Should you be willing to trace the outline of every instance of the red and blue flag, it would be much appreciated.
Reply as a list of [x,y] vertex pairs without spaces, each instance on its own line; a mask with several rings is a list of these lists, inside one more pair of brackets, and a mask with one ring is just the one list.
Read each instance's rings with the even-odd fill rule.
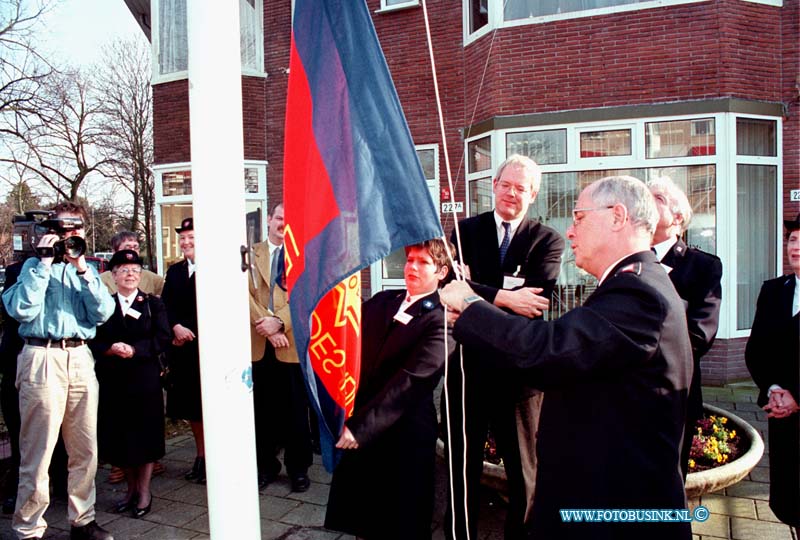
[[428,189],[400,103],[364,0],[295,0],[285,130],[284,188],[286,272],[295,341],[311,399],[320,419],[320,434],[325,468],[332,470],[337,461],[334,447],[346,419],[352,414],[358,384],[360,360],[360,270],[399,248],[443,235],[442,228]]

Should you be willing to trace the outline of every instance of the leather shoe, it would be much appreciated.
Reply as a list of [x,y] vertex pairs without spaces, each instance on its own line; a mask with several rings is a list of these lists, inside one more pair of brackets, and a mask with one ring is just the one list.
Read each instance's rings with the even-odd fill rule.
[[79,527],[75,526],[71,526],[70,539],[73,540],[113,540],[113,536],[107,531],[99,526],[96,521],[92,521],[87,524]]
[[143,508],[135,507],[132,512],[132,517],[137,519],[141,518],[149,513],[151,509],[152,503],[152,494],[150,500],[147,506]]
[[310,480],[306,474],[302,474],[291,477],[291,490],[294,492],[304,492],[308,490],[310,486]]
[[185,474],[184,478],[189,481],[197,481],[201,478],[205,478],[205,461],[204,457],[196,457],[193,466],[191,470]]
[[265,473],[259,472],[258,477],[258,489],[262,490],[277,479],[281,470],[281,466],[280,462],[276,460]]

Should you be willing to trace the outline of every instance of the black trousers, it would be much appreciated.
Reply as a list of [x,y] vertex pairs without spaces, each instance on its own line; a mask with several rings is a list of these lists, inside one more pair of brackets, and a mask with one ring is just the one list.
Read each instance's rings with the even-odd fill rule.
[[280,469],[281,465],[277,458],[277,453],[280,448],[284,448],[284,461],[288,476],[305,475],[313,460],[312,440],[310,422],[315,419],[311,414],[304,382],[299,364],[281,362],[276,359],[270,345],[262,361],[253,363],[253,384],[256,430],[256,438],[258,469],[260,474],[266,474]]
[[[461,405],[461,374],[456,364],[449,370],[447,384],[452,410],[447,410],[443,391],[441,408],[446,460],[452,446],[453,491],[456,508],[451,507],[451,497],[448,491],[447,508],[443,524],[446,538],[453,540],[452,527],[453,512],[456,518],[456,540],[466,539],[466,522],[469,517],[469,538],[477,539],[478,518],[480,503],[480,480],[483,467],[484,449],[488,430],[493,433],[498,453],[503,461],[508,480],[509,502],[504,529],[504,540],[526,539],[524,523],[526,504],[525,484],[522,471],[516,420],[516,404],[520,394],[518,386],[510,383],[504,376],[467,368],[465,396],[467,455],[466,473],[467,479],[467,515],[464,511],[462,410]],[[447,440],[447,420],[452,424],[452,445]]]

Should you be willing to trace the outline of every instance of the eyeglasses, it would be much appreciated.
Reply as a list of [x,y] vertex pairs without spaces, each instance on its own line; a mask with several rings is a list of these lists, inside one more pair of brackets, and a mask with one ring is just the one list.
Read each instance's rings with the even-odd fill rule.
[[114,270],[115,273],[118,273],[126,275],[131,274],[137,275],[142,273],[142,269],[138,267],[133,267],[135,268],[119,268]]
[[576,208],[572,210],[573,216],[573,226],[576,228],[584,216],[578,216],[578,213],[582,212],[582,213],[594,211],[610,209],[614,208],[614,205],[608,205],[606,206],[594,207]]
[[521,195],[525,195],[531,192],[530,186],[519,186],[505,181],[497,182],[497,188],[502,192],[509,192],[513,191]]

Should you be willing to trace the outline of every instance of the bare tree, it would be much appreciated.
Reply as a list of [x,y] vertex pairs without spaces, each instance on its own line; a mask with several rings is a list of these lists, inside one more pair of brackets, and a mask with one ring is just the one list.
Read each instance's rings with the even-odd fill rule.
[[0,136],[16,136],[25,130],[26,119],[36,112],[33,101],[39,90],[41,84],[53,71],[49,64],[37,52],[33,45],[34,29],[53,4],[50,0],[0,0]]
[[105,132],[101,139],[102,152],[105,159],[104,172],[106,177],[114,179],[130,193],[133,199],[133,211],[129,229],[144,231],[146,251],[152,267],[154,262],[153,236],[155,200],[154,178],[150,168],[153,160],[152,117],[152,93],[150,83],[151,66],[149,45],[143,40],[117,40],[105,48],[103,62],[98,75],[98,84],[105,100]]
[[76,201],[82,182],[91,174],[100,170],[108,161],[98,153],[99,144],[105,128],[102,120],[103,102],[95,91],[84,71],[76,70],[51,73],[41,84],[40,92],[32,100],[36,113],[27,117],[25,129],[18,133],[15,141],[8,143],[9,151],[0,161],[22,167],[40,183],[55,193],[56,197]]

